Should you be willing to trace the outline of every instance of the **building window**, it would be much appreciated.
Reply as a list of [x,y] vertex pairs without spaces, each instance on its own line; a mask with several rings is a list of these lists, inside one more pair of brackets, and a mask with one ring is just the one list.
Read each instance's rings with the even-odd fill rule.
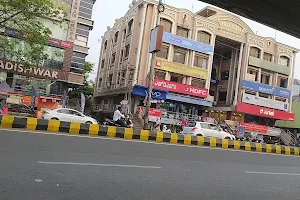
[[180,64],[185,64],[185,60],[187,51],[185,49],[177,47],[174,47],[173,62],[182,63]]
[[158,70],[155,70],[155,78],[162,80],[165,80],[166,72]]
[[290,59],[288,57],[284,56],[280,56],[279,60],[279,64],[282,65],[289,67],[290,65]]
[[258,81],[258,69],[253,68],[249,67],[248,66],[247,73],[254,75],[255,75],[255,81]]
[[267,61],[272,62],[272,56],[273,58],[272,54],[271,54],[264,52],[264,58],[263,59]]
[[208,67],[208,57],[202,54],[196,53],[194,59],[194,65],[195,67],[199,67],[203,69],[207,69]]
[[173,82],[182,83],[183,81],[183,75],[178,74],[174,73],[170,73],[171,76],[170,81]]
[[229,73],[230,75],[229,71],[222,71],[221,74],[221,80],[225,81],[228,80],[229,80]]
[[221,91],[220,90],[219,95],[218,101],[221,102],[226,102],[227,96],[227,91]]
[[191,85],[197,87],[201,88],[205,88],[206,81],[201,79],[196,78],[192,78]]
[[167,59],[168,59],[169,45],[162,44],[164,45],[162,46],[161,51],[157,52],[156,56],[160,58]]
[[114,43],[117,43],[119,34],[119,31],[117,31],[114,36]]
[[130,45],[129,44],[125,46],[125,57],[126,59],[129,55],[130,51]]
[[278,75],[277,84],[278,87],[287,88],[288,86],[288,78],[287,77],[279,76]]
[[259,97],[268,98],[271,96],[268,94],[263,93],[259,93]]
[[275,97],[275,99],[276,101],[287,102],[287,99],[285,98],[279,97]]
[[101,62],[101,69],[103,69],[105,64],[105,60],[104,58]]
[[260,58],[260,54],[261,50],[259,48],[255,47],[250,47],[250,56],[258,58]]
[[254,91],[245,90],[246,95],[247,94],[256,95],[256,92]]
[[128,35],[132,33],[133,25],[133,19],[129,21],[128,26]]
[[178,26],[177,29],[177,35],[187,38],[188,38],[188,36],[189,30],[185,28],[181,27]]
[[261,74],[261,83],[269,85],[270,83],[270,77],[271,75],[269,73],[263,72]]
[[162,18],[160,20],[160,25],[164,27],[164,32],[168,32],[171,33],[172,31],[172,22],[169,20]]
[[126,36],[126,29],[124,29],[123,32],[123,40],[125,40]]
[[123,60],[124,50],[121,50],[120,62],[124,61]]
[[111,60],[111,64],[115,64],[116,54],[117,53],[113,53],[112,56]]
[[108,45],[107,41],[107,39],[104,44],[104,51],[107,50],[107,43]]
[[208,33],[203,31],[198,31],[197,36],[197,41],[200,42],[207,44],[210,44],[211,40],[211,34]]

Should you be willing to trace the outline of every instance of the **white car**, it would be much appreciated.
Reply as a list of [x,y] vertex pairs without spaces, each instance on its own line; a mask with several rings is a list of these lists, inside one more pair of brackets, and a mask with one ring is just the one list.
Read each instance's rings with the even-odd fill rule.
[[198,136],[211,137],[223,139],[235,140],[235,136],[222,130],[218,125],[212,123],[202,122],[191,122],[183,129],[182,134],[190,134],[194,136]]
[[58,120],[68,122],[77,122],[89,124],[98,124],[97,120],[93,118],[86,116],[83,114],[77,111],[77,110],[65,108],[59,108],[57,109],[51,110],[47,110],[43,111],[42,118],[42,119],[53,120]]

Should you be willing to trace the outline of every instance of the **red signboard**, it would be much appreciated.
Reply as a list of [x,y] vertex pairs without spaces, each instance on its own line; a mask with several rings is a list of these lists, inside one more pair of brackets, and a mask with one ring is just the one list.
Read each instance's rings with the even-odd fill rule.
[[295,114],[287,112],[281,111],[263,107],[256,106],[248,104],[241,103],[239,102],[236,107],[236,111],[239,112],[250,114],[258,116],[276,119],[290,121],[294,121],[295,115]]
[[245,130],[250,131],[263,133],[267,133],[268,132],[268,128],[269,127],[265,126],[254,124],[245,123],[241,122],[240,125],[246,128],[245,129]]
[[178,83],[165,80],[156,79],[156,77],[154,80],[153,87],[159,89],[166,90],[178,93],[185,94],[193,96],[207,98],[208,96],[208,89],[196,87],[194,86],[183,84]]

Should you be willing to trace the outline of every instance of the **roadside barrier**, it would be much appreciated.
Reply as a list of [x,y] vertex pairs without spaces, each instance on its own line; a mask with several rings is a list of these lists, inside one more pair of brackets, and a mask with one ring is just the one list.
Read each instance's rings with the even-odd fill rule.
[[15,128],[31,130],[38,130],[54,132],[59,132],[73,134],[81,134],[95,136],[102,136],[114,138],[122,138],[131,140],[135,139],[136,140],[148,141],[163,142],[175,144],[192,145],[215,147],[248,151],[272,153],[299,156],[299,148],[286,146],[256,143],[244,141],[211,138],[207,138],[196,136],[177,134],[172,134],[160,132],[154,132],[146,130],[135,130],[131,128],[126,128],[107,126],[100,126],[97,124],[84,124],[73,122],[66,122],[55,120],[48,120],[33,118],[25,118],[6,115],[0,115],[1,128]]

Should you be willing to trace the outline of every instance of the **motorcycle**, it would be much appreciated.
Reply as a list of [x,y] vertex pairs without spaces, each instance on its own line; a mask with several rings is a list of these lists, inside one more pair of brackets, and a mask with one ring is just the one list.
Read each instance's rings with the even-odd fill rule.
[[120,126],[122,125],[118,124],[114,121],[110,119],[106,118],[103,123],[104,126],[111,126],[122,127],[129,128],[133,128],[133,125],[132,120],[130,120],[129,116],[125,116],[127,117],[120,119],[123,120],[125,126]]

